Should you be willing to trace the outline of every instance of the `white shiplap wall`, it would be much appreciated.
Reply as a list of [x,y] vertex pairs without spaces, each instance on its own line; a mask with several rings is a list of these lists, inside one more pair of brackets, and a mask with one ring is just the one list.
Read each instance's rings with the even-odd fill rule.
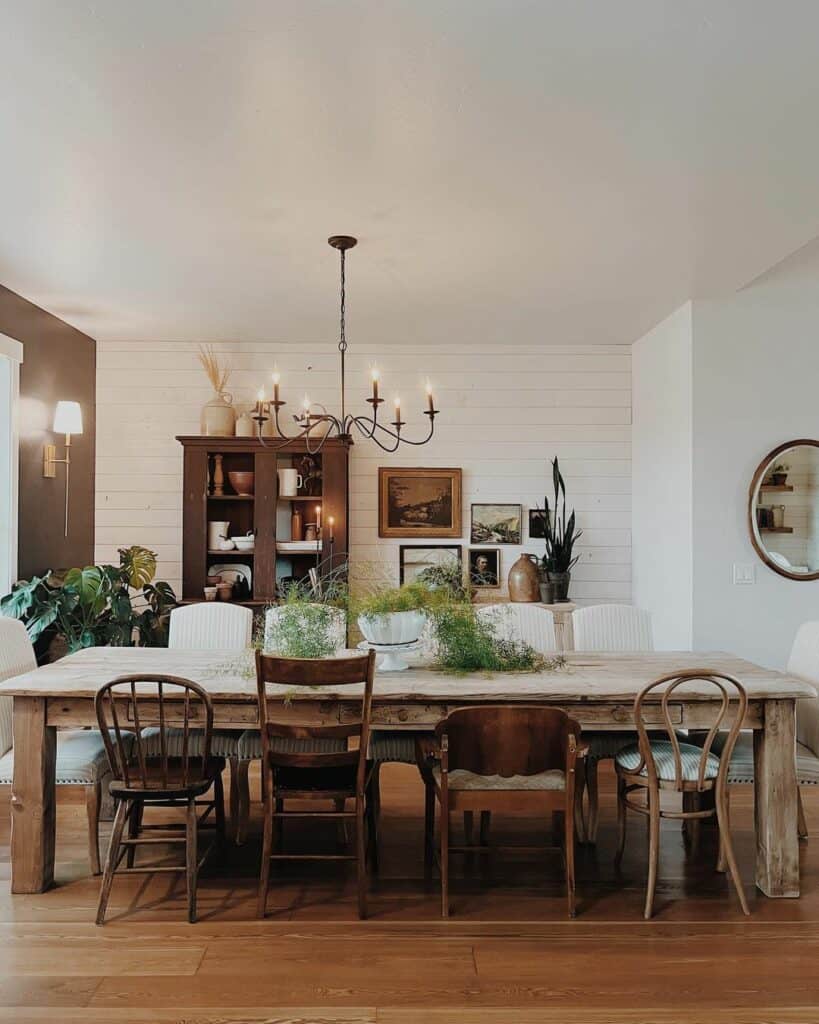
[[[493,350],[454,345],[375,350],[355,346],[348,354],[348,402],[353,411],[363,408],[369,389],[369,367],[376,360],[382,375],[382,395],[389,401],[398,392],[409,437],[425,430],[423,385],[428,374],[440,409],[434,441],[425,447],[390,456],[362,440],[354,446],[351,464],[351,560],[384,561],[397,580],[399,542],[377,538],[377,466],[382,465],[460,466],[464,471],[463,545],[469,545],[470,502],[519,502],[525,507],[523,548],[502,545],[501,568],[503,579],[522,549],[542,554],[542,541],[527,541],[528,509],[542,503],[552,455],[558,455],[583,534],[571,594],[580,603],[631,600],[631,354],[623,346],[506,346]],[[115,560],[117,547],[138,543],[155,549],[160,557],[159,575],[180,587],[182,454],[175,435],[198,433],[200,408],[210,397],[210,389],[196,358],[196,342],[99,342],[97,361],[96,560]],[[230,386],[237,402],[250,403],[261,383],[268,387],[274,362],[282,373],[282,394],[292,410],[305,394],[335,410],[339,355],[334,345],[222,343],[214,347],[234,366]]]

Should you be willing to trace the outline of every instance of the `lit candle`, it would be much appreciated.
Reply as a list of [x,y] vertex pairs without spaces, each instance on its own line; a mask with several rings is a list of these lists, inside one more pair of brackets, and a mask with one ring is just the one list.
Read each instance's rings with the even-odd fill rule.
[[257,416],[262,416],[263,414],[264,390],[260,389],[257,396],[256,411]]
[[373,366],[371,370],[372,388],[372,398],[374,402],[377,402],[379,398],[379,389],[378,391],[380,376],[380,372],[376,366]]
[[272,374],[272,377],[274,389],[274,402],[279,402],[279,386],[281,377],[279,372],[277,366],[274,366],[274,370]]
[[322,509],[321,505],[316,505],[315,509],[316,517],[316,522],[317,530],[321,530],[321,519]]
[[329,539],[331,545],[334,541],[334,517],[329,515],[328,519],[329,533]]
[[395,422],[400,423],[401,419],[400,400],[399,396],[396,395],[394,400],[395,412]]
[[426,392],[428,404],[428,411],[433,414],[434,411],[434,404],[432,391],[432,387],[429,379],[427,379],[426,386]]
[[310,413],[310,409],[311,403],[309,397],[305,395],[302,405],[303,409],[303,413],[304,417],[309,418]]

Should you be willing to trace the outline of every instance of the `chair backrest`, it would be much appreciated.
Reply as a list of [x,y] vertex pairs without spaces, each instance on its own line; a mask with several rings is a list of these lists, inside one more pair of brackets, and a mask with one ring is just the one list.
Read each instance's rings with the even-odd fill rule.
[[[23,623],[16,619],[0,616],[0,681],[31,671],[37,667],[33,648]],[[13,697],[0,697],[0,757],[13,746]]]
[[[357,785],[362,794],[365,779],[366,755],[369,745],[372,696],[376,654],[372,650],[365,655],[342,658],[308,659],[293,659],[263,654],[257,650],[256,657],[259,720],[263,757],[263,771],[270,764],[279,767],[308,768],[358,765]],[[271,684],[286,688],[327,686],[335,688],[364,684],[360,716],[341,724],[317,725],[278,721],[268,708],[269,688]],[[272,748],[271,740],[275,737],[296,740],[325,739],[347,739],[348,750],[329,752],[314,750],[300,752],[284,752]],[[350,738],[358,738],[358,749],[349,749]],[[284,696],[280,690],[279,701]]]
[[[802,624],[797,632],[787,666],[788,673],[805,680],[819,689],[819,621],[809,621]],[[797,701],[796,715],[797,721],[797,740],[809,748],[815,755],[819,757],[819,698]]]
[[[682,783],[696,781],[697,791],[705,790],[706,771],[713,744],[732,705],[736,705],[735,715],[725,735],[725,742],[720,752],[719,783],[724,785],[736,741],[742,726],[747,707],[747,694],[739,680],[730,675],[706,669],[690,669],[662,676],[647,685],[635,698],[634,714],[639,740],[640,762],[630,773],[640,774],[645,766],[649,780],[655,785],[659,782],[651,749],[651,742],[642,711],[644,703],[649,699],[659,699],[662,719],[661,726],[666,733],[672,749],[674,764],[674,788],[680,791],[686,788]],[[713,688],[718,704],[714,722],[704,739],[701,750],[698,746],[698,762],[696,780],[690,778],[690,773],[684,773],[679,742],[668,704],[678,687],[694,681]],[[653,720],[649,725],[655,736],[659,729]]]
[[251,609],[238,605],[225,602],[203,602],[174,608],[170,616],[168,647],[179,649],[219,650],[243,650],[250,646],[252,637],[253,617]]
[[464,769],[479,775],[527,776],[554,769],[567,770],[567,757],[574,756],[581,731],[579,724],[560,709],[512,704],[469,707],[453,711],[436,726],[436,735],[447,754],[448,770]]
[[572,621],[575,650],[588,652],[601,651],[652,651],[654,647],[651,614],[647,611],[629,605],[611,604],[601,604],[576,609],[572,614]]
[[[328,605],[310,604],[306,608],[324,608],[331,623],[330,632],[335,643],[337,651],[345,648],[347,640],[347,620],[345,612],[341,609]],[[275,631],[277,623],[283,616],[293,612],[286,605],[269,607],[265,614],[264,645],[264,650],[269,653],[275,652]]]
[[522,641],[530,646],[541,654],[549,654],[557,651],[554,617],[551,611],[537,604],[511,602],[480,606],[476,610],[477,615],[495,624],[499,636],[504,639]]
[[[154,674],[123,675],[105,684],[96,692],[95,705],[97,719],[114,779],[135,790],[183,788],[204,777],[206,765],[210,755],[213,720],[213,709],[209,694],[196,682],[179,677]],[[159,753],[149,757],[141,730],[148,726],[157,728]],[[181,755],[169,755],[169,749],[181,749]],[[171,728],[176,732],[172,741],[170,734]],[[133,755],[130,739],[133,734]]]

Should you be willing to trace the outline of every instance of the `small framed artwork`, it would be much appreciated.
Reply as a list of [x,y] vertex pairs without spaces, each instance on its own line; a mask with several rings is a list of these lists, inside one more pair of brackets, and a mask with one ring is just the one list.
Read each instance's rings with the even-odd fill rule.
[[462,547],[458,545],[401,545],[399,549],[399,578],[401,584],[417,582],[435,583],[454,568],[460,575],[462,571]]
[[471,528],[470,539],[473,544],[499,543],[504,544],[521,544],[521,534],[522,506],[518,504],[486,504],[480,503],[471,505]]
[[483,548],[468,548],[469,577],[471,585],[475,587],[496,588],[500,586],[500,553],[499,549]]
[[546,514],[544,509],[530,509],[528,513],[529,523],[529,539],[545,539],[546,533]]
[[462,508],[461,469],[379,467],[379,536],[403,538],[456,538],[461,536]]

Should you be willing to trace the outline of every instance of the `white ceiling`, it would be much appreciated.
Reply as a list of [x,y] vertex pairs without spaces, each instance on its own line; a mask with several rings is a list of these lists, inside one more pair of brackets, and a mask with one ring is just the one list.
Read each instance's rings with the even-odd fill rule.
[[819,234],[819,59],[819,5],[813,0],[391,0],[95,0],[0,0],[0,281],[98,338],[329,341],[336,333],[337,265],[326,235],[345,231],[362,239],[349,261],[350,343],[629,343],[687,298],[739,287]]

